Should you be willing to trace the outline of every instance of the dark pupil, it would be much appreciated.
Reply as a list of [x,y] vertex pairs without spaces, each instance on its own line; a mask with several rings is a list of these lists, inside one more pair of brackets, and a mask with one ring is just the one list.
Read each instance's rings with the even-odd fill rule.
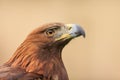
[[49,34],[52,34],[54,32],[50,31],[49,30]]

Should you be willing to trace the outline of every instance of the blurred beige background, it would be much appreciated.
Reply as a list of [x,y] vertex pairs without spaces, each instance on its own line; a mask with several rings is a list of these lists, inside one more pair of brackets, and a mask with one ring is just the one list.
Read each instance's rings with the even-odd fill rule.
[[2,64],[8,60],[14,52],[16,49],[23,41],[27,35],[27,34],[40,25],[45,23],[52,22],[74,23],[77,23],[81,25],[85,29],[86,33],[86,37],[85,39],[81,37],[77,38],[73,40],[64,48],[63,53],[63,59],[69,75],[70,79],[71,80],[120,80],[120,0],[0,0],[0,64]]

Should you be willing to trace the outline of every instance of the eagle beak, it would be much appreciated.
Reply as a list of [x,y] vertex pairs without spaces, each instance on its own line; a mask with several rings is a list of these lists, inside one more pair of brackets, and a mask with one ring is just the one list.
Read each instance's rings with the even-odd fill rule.
[[81,36],[82,35],[85,39],[85,32],[80,25],[74,24],[66,24],[64,29],[62,30],[66,32],[62,32],[64,33],[58,38],[55,40],[61,40],[72,39],[76,37]]
[[65,25],[68,30],[69,37],[70,36],[73,38],[77,37],[82,35],[85,39],[85,32],[81,26],[76,24],[67,24]]

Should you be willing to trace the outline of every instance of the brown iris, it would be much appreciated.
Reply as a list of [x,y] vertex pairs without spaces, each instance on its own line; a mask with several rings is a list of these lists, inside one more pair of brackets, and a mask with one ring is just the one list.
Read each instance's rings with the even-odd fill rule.
[[55,30],[54,29],[50,29],[46,31],[46,35],[52,37],[50,36],[54,36],[55,32]]

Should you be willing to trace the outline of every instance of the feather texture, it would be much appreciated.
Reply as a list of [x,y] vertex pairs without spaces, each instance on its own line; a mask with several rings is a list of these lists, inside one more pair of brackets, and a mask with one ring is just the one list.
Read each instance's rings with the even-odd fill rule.
[[67,43],[74,38],[79,36],[81,35],[85,36],[85,34],[82,28],[79,28],[79,26],[74,24],[71,26],[72,25],[66,26],[65,24],[61,23],[49,23],[51,24],[47,24],[43,25],[36,29],[28,35],[24,42],[20,45],[8,62],[7,62],[2,66],[0,68],[0,80],[69,80],[66,70],[61,57],[62,50]]
[[62,63],[61,53],[64,43],[61,45],[56,45],[60,42],[55,42],[53,38],[50,38],[46,37],[42,31],[43,31],[49,28],[50,27],[57,26],[61,27],[64,25],[60,23],[53,23],[51,24],[43,25],[43,26],[35,30],[31,33],[30,34],[26,39],[18,48],[14,54],[10,59],[9,61],[4,64],[4,66],[1,66],[0,71],[0,80],[38,80],[36,79],[45,80],[68,80],[68,78],[63,62]]

